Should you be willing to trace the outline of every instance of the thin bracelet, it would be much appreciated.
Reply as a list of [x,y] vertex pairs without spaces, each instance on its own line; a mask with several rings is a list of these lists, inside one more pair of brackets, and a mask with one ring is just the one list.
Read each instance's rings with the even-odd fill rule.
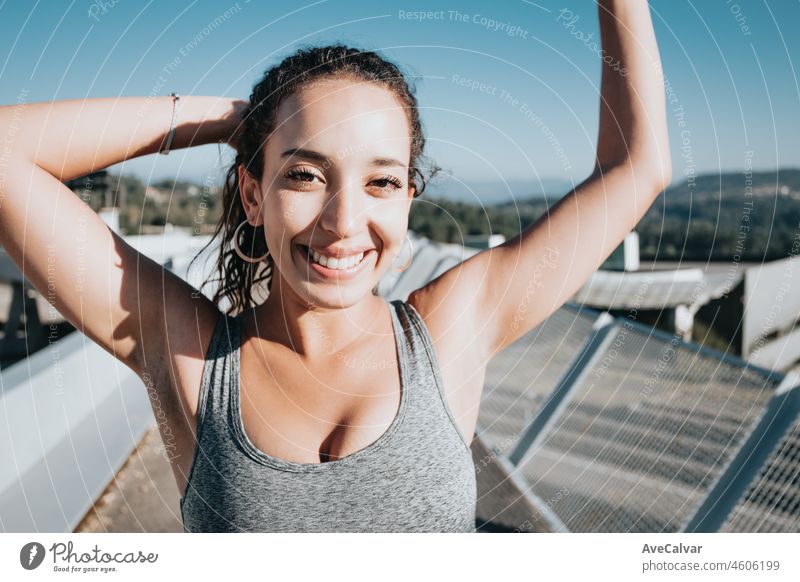
[[169,95],[173,98],[173,112],[169,130],[164,148],[159,153],[163,155],[169,155],[170,149],[176,130],[176,124],[180,95],[174,92]]

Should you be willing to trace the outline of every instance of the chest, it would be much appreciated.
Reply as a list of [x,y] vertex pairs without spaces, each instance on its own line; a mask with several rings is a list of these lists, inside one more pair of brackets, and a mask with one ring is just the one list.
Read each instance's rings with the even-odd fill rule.
[[393,342],[377,340],[368,349],[352,350],[345,356],[334,355],[323,365],[311,366],[292,352],[264,344],[244,344],[240,357],[239,397],[242,424],[245,433],[256,448],[270,456],[295,463],[320,463],[340,459],[368,447],[387,431],[398,414],[401,400],[401,371]]
[[[415,531],[461,532],[474,531],[475,507],[477,493],[475,469],[469,454],[461,448],[459,454],[442,454],[441,447],[405,447],[407,436],[402,436],[390,449],[370,455],[359,462],[337,461],[295,471],[284,471],[252,462],[236,462],[240,457],[236,450],[227,450],[224,445],[207,457],[198,457],[191,488],[181,508],[184,524],[189,531],[340,532],[376,532]],[[213,511],[208,510],[209,500],[213,500]]]

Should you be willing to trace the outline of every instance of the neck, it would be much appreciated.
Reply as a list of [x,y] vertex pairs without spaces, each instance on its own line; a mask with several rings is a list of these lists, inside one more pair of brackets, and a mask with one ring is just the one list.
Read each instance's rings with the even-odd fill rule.
[[[327,307],[310,304],[280,282],[280,278],[276,277],[267,300],[252,311],[256,319],[255,332],[259,336],[280,343],[304,359],[318,363],[328,361],[332,363],[347,361],[347,356],[356,345],[369,341],[381,318],[386,316],[386,299],[370,294],[352,305],[341,307]],[[252,314],[245,317],[252,320]]]

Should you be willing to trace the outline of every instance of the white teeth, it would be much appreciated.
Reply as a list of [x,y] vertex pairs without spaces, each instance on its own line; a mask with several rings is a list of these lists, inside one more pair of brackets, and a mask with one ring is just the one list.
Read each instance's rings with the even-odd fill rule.
[[356,255],[340,259],[338,258],[329,258],[320,254],[312,249],[310,249],[310,255],[313,261],[332,270],[343,270],[350,269],[360,263],[364,256],[364,251]]

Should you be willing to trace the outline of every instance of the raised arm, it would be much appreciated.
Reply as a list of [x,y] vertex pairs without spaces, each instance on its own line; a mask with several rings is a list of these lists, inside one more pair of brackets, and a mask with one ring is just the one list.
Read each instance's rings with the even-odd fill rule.
[[603,55],[601,84],[599,133],[594,173],[552,207],[551,211],[516,237],[491,250],[484,259],[488,275],[481,289],[482,321],[493,322],[487,329],[490,353],[503,349],[546,319],[578,290],[642,218],[657,196],[671,181],[671,169],[661,64],[646,0],[600,0],[598,7]]
[[553,206],[549,213],[503,244],[475,255],[415,293],[421,308],[431,314],[432,325],[447,328],[444,319],[464,321],[461,334],[482,343],[481,350],[487,358],[512,343],[537,326],[571,297],[621,242],[672,179],[661,64],[646,0],[601,0],[598,5],[603,54],[601,86],[599,135],[594,173]]
[[[630,167],[644,182],[644,186],[655,187],[656,195],[669,184],[672,176],[665,108],[664,85],[660,58],[646,0],[601,0],[598,5],[603,55],[612,55],[611,64],[604,63],[601,82],[600,116],[595,175],[618,166]],[[614,62],[613,55],[619,55],[620,65]]]
[[[157,263],[137,252],[107,226],[93,210],[62,183],[127,159],[156,152],[165,140],[172,115],[172,97],[143,98],[127,97],[116,99],[71,100],[0,107],[0,131],[6,147],[0,172],[0,242],[28,280],[42,294],[54,298],[54,306],[67,320],[140,375],[150,355],[157,361],[165,352],[164,340],[168,327],[187,323],[181,320],[190,307],[198,307],[198,301],[190,301],[191,286]],[[182,97],[177,129],[171,148],[174,149],[231,138],[242,103],[221,97]]]
[[[25,161],[33,163],[60,181],[64,182],[132,158],[155,153],[163,146],[169,128],[173,110],[173,99],[169,96],[153,97],[127,97],[43,102],[0,107],[0,135],[6,136],[7,152],[18,162]],[[183,96],[180,100],[178,123],[170,150],[227,140],[238,123],[236,116],[247,102],[227,98],[199,96]],[[4,172],[15,173],[14,165],[10,162]]]

